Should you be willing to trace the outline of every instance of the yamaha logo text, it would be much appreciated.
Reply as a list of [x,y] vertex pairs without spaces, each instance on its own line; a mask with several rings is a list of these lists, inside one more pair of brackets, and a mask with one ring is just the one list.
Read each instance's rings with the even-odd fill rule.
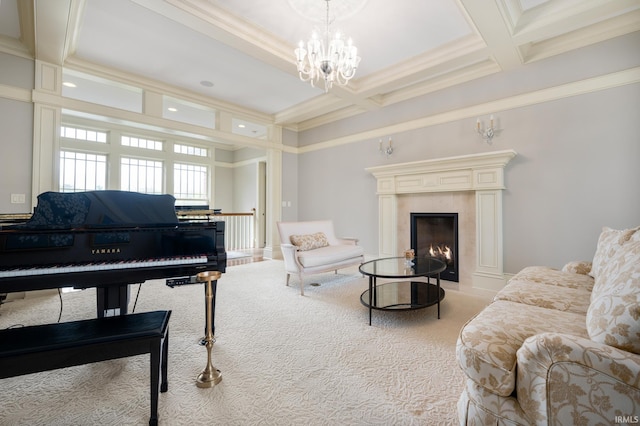
[[121,252],[120,248],[102,248],[100,249],[92,249],[91,252],[93,255],[102,254],[112,254],[119,253]]

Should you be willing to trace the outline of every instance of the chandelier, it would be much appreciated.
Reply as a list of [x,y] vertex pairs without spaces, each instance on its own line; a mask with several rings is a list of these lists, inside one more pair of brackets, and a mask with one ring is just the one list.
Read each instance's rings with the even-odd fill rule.
[[330,33],[329,8],[330,0],[326,0],[326,29],[322,38],[314,31],[305,48],[303,41],[300,41],[299,46],[295,51],[299,76],[302,81],[309,81],[314,88],[319,79],[323,79],[326,93],[336,83],[340,85],[346,85],[350,79],[354,77],[356,70],[361,59],[357,54],[357,48],[353,44],[351,39],[344,41],[340,32]]

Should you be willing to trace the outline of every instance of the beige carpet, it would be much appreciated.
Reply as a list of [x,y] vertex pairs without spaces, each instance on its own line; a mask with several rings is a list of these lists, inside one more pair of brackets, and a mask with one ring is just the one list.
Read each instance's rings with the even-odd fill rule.
[[[373,326],[368,326],[368,310],[360,304],[359,295],[367,288],[367,279],[360,276],[354,268],[307,278],[321,286],[306,286],[304,297],[300,296],[296,279],[292,287],[285,287],[283,265],[280,261],[267,261],[230,267],[218,283],[214,366],[222,371],[223,381],[212,389],[198,389],[193,381],[206,365],[206,349],[196,343],[204,329],[204,289],[199,285],[170,288],[161,281],[147,282],[142,287],[136,311],[171,309],[169,356],[169,391],[160,395],[159,416],[161,425],[447,425],[457,423],[455,404],[462,388],[462,377],[455,360],[455,343],[460,327],[485,305],[486,301],[449,289],[442,304],[441,320],[437,320],[435,307],[409,312],[374,312]],[[148,355],[0,380],[0,425],[148,425],[149,409]],[[9,302],[0,307],[0,327],[58,321],[60,303],[56,295]],[[95,316],[95,294],[93,289],[63,294],[62,321]],[[136,285],[132,291],[132,306],[135,298]]]

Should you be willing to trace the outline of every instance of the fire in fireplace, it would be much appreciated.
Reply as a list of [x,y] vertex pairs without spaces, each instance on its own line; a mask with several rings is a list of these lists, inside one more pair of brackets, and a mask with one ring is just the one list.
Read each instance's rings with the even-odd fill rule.
[[441,274],[441,278],[448,281],[459,282],[458,265],[458,213],[410,213],[411,248],[415,249],[415,254],[417,258],[428,256],[436,258],[446,263],[447,267]]

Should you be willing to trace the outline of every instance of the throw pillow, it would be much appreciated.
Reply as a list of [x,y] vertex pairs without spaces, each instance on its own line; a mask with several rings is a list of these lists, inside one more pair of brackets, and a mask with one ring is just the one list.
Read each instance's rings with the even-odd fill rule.
[[583,275],[587,275],[590,273],[592,266],[592,262],[580,261],[571,261],[563,266],[562,271],[577,274]]
[[640,238],[624,243],[612,258],[603,277],[603,286],[597,297],[591,301],[587,313],[586,322],[588,334],[592,340],[638,354],[640,354]]
[[589,275],[597,279],[602,269],[624,242],[628,241],[633,234],[639,229],[636,228],[621,230],[617,230],[607,227],[603,227],[602,231],[599,237],[595,254],[592,263],[592,267]]
[[324,247],[329,245],[326,235],[322,232],[312,234],[304,235],[294,235],[290,236],[290,240],[292,244],[296,246],[300,251],[305,251],[314,249]]

